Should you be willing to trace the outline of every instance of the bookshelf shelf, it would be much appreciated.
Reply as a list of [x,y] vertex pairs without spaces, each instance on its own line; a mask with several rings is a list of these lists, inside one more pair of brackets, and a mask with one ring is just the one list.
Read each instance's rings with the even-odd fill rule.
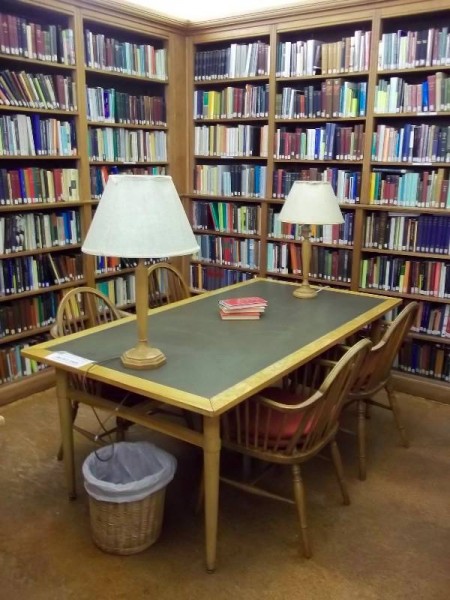
[[94,75],[99,76],[116,78],[127,79],[134,81],[134,82],[149,83],[168,85],[169,83],[168,79],[161,79],[154,77],[146,77],[124,72],[122,72],[111,70],[97,69],[89,67],[86,67],[85,70],[86,75]]
[[3,338],[0,338],[0,345],[11,343],[23,339],[28,338],[32,336],[43,334],[49,332],[51,329],[52,325],[42,327],[31,327],[27,329],[27,330],[17,334],[4,336]]
[[75,155],[69,155],[65,156],[55,155],[26,155],[28,156],[20,155],[16,155],[0,156],[0,160],[11,160],[18,161],[16,160],[27,161],[54,161],[58,161],[62,160],[64,161],[73,160],[77,160],[81,157],[77,154]]
[[443,298],[434,296],[426,295],[414,294],[402,293],[391,291],[386,291],[382,289],[358,287],[358,291],[369,293],[374,293],[378,295],[383,295],[395,297],[404,298],[410,300],[426,301],[428,302],[437,303],[450,304],[450,298]]
[[59,116],[78,116],[78,111],[68,110],[53,109],[49,109],[38,107],[17,106],[0,104],[0,108],[2,112],[27,113],[35,113],[52,115]]
[[45,254],[59,252],[78,250],[81,248],[81,244],[69,244],[63,245],[54,246],[47,248],[42,248],[30,250],[15,252],[11,252],[7,254],[0,254],[0,260],[14,258],[24,256],[32,256],[41,254]]
[[46,70],[48,69],[52,69],[68,71],[76,71],[78,67],[74,64],[63,64],[51,61],[37,60],[28,58],[24,56],[13,55],[0,52],[0,61],[6,61],[9,63],[15,63],[27,65],[32,65]]
[[443,260],[448,260],[448,256],[442,254],[434,253],[418,252],[403,250],[395,250],[363,247],[362,246],[361,251],[365,253],[380,254],[390,255],[397,256],[406,256],[418,258],[418,259],[423,258]]
[[5,205],[0,205],[0,214],[3,213],[15,212],[19,211],[21,212],[25,211],[48,210],[54,209],[58,210],[67,208],[83,206],[84,203],[80,202],[67,202],[64,201],[60,202],[54,202],[50,203],[44,202],[36,202],[24,204],[19,203],[15,204]]
[[307,75],[284,77],[276,76],[276,83],[285,83],[305,81],[321,81],[325,79],[341,77],[342,78],[360,78],[369,76],[369,71],[344,71],[337,73],[330,73],[311,75]]
[[43,287],[19,293],[9,294],[4,296],[0,296],[0,303],[14,301],[20,299],[38,295],[41,294],[45,294],[56,291],[61,290],[68,288],[72,288],[78,286],[86,285],[86,279],[83,278],[57,285],[52,285],[47,287]]
[[98,127],[106,127],[127,129],[148,130],[157,130],[166,131],[168,127],[164,125],[148,124],[143,124],[121,123],[114,123],[98,121],[89,121],[87,126]]

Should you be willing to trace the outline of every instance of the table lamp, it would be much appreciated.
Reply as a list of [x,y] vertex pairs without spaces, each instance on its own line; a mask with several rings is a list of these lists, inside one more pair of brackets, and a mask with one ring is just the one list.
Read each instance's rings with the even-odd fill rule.
[[311,256],[310,225],[315,224],[321,225],[332,224],[341,224],[344,220],[337,199],[330,183],[321,181],[295,181],[285,201],[279,216],[281,222],[301,224],[303,238],[301,251],[303,280],[301,285],[292,292],[298,298],[308,299],[313,298],[318,294],[317,290],[312,288],[309,283],[309,276]]
[[123,364],[127,367],[135,369],[149,369],[158,367],[166,362],[166,357],[159,349],[151,347],[148,342],[147,324],[148,308],[148,290],[147,269],[144,259],[155,258],[166,258],[193,254],[199,248],[173,182],[171,176],[133,175],[110,175],[82,247],[84,253],[100,256],[131,258],[138,258],[138,264],[135,272],[136,278],[136,309],[138,342],[133,348],[124,352],[121,358]]

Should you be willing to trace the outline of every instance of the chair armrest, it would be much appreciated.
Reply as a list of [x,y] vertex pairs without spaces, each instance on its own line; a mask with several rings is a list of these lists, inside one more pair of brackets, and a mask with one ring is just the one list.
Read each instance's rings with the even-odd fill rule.
[[117,309],[118,315],[119,313],[120,318],[123,318],[132,316],[132,314],[126,311],[119,309]]
[[53,339],[57,339],[59,337],[57,331],[57,323],[53,324],[50,330],[50,335]]
[[264,396],[258,394],[258,395],[252,397],[253,400],[256,400],[265,406],[269,407],[269,408],[288,413],[289,412],[296,412],[300,409],[306,408],[310,404],[316,402],[318,398],[322,397],[322,393],[317,390],[315,393],[305,400],[304,400],[299,397],[299,402],[296,404],[287,404],[278,402]]

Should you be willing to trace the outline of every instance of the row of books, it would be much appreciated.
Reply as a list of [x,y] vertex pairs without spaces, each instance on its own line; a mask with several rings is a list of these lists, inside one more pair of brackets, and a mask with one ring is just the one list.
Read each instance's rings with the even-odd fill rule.
[[361,117],[366,115],[367,87],[367,82],[346,81],[341,78],[326,79],[320,86],[314,85],[308,85],[301,88],[284,87],[281,93],[276,94],[275,118],[289,119],[327,117]]
[[275,168],[273,174],[273,183],[272,198],[285,198],[288,194],[294,182],[298,180],[317,181],[330,181],[337,198],[340,203],[356,204],[360,202],[361,178],[361,171],[356,171],[341,169],[335,167],[322,169],[314,167],[303,169],[289,169]]
[[28,73],[24,71],[18,71],[2,70],[0,74],[0,105],[49,109],[57,109],[71,111],[77,110],[77,99],[76,84],[72,77],[59,74],[54,75],[38,73]]
[[405,207],[450,208],[450,175],[448,169],[440,168],[436,170],[410,171],[405,169],[387,168],[374,168],[370,176],[369,203],[377,205],[393,205]]
[[0,261],[0,297],[18,294],[72,281],[83,280],[82,254],[66,255],[48,253],[35,256],[29,256],[6,259]]
[[0,215],[0,255],[33,250],[81,243],[81,232],[79,212],[68,210],[57,212],[38,212]]
[[267,166],[242,164],[233,165],[223,164],[216,165],[196,164],[194,172],[194,192],[201,194],[205,194],[215,196],[239,196],[260,198],[264,197],[266,188]]
[[371,35],[370,31],[356,30],[352,36],[347,36],[333,42],[326,43],[316,39],[282,42],[277,46],[276,77],[295,77],[315,75],[319,73],[323,75],[337,73],[367,71],[369,67]]
[[166,125],[166,111],[165,100],[163,96],[132,95],[128,93],[120,92],[113,88],[106,89],[101,87],[90,88],[86,88],[87,116],[89,121],[99,122],[129,124],[144,125]]
[[419,302],[419,307],[415,321],[411,327],[411,331],[424,334],[450,338],[450,325],[449,321],[450,317],[450,304],[442,305],[437,305],[427,302]]
[[372,137],[371,156],[373,161],[390,162],[426,163],[439,162],[450,162],[450,126],[422,123],[424,124],[408,123],[401,127],[395,127],[384,124],[378,125]]
[[[312,246],[310,269],[309,276],[314,278],[323,279],[330,281],[347,283],[351,281],[352,250],[342,249],[331,249],[320,246]],[[267,271],[271,273],[302,275],[302,267],[301,246],[297,244],[268,242],[267,247]]]
[[194,74],[194,81],[206,81],[218,79],[223,79],[244,78],[268,75],[270,66],[270,45],[261,41],[258,41],[247,44],[242,44],[232,43],[228,47],[212,50],[200,50],[195,53]]
[[450,216],[432,215],[410,215],[381,212],[365,214],[364,247],[369,248],[389,249],[396,251],[404,251],[442,254],[450,257]]
[[438,72],[427,76],[426,80],[420,83],[409,83],[401,77],[392,77],[388,80],[383,79],[379,79],[375,89],[374,106],[374,113],[392,113],[394,114],[406,112],[437,112],[450,110],[450,79],[445,72]]
[[[95,256],[95,272],[97,275],[107,273],[112,273],[119,272],[125,269],[131,269],[137,267],[138,260],[133,258]],[[144,264],[148,266],[156,262],[151,259],[145,259]]]
[[286,160],[292,159],[313,160],[362,160],[364,144],[364,125],[345,126],[334,123],[326,123],[324,127],[310,128],[296,128],[292,132],[286,127],[277,128],[274,137],[274,158]]
[[441,28],[434,27],[418,30],[398,30],[391,33],[383,33],[378,48],[378,69],[383,70],[388,70],[440,65],[450,65],[450,38],[448,25]]
[[57,310],[61,295],[59,292],[49,292],[49,293],[16,300],[9,303],[7,302],[0,304],[0,339],[51,325],[55,322]]
[[361,259],[361,288],[375,289],[397,292],[404,294],[415,294],[439,298],[450,298],[450,263],[432,260],[410,260],[400,257],[391,257],[384,255]]
[[126,307],[124,306],[135,304],[136,300],[135,287],[135,275],[132,273],[115,277],[106,281],[101,281],[96,283],[96,288],[105,295],[117,306]]
[[31,21],[27,18],[0,12],[0,49],[2,53],[24,57],[30,59],[71,65],[75,65],[75,56],[74,33],[71,28],[64,28],[60,25],[39,23]]
[[132,167],[121,167],[114,165],[112,166],[90,166],[90,181],[91,197],[95,199],[99,199],[103,193],[109,174],[133,174],[140,175],[144,174],[155,175],[166,175],[166,168],[162,166]]
[[260,242],[252,238],[241,239],[211,235],[200,235],[195,235],[200,250],[194,255],[194,259],[205,262],[251,269],[259,269]]
[[398,357],[393,366],[401,371],[443,381],[450,382],[450,346],[440,346],[436,344],[429,344],[421,342],[407,340],[400,349]]
[[37,114],[29,116],[21,114],[0,116],[0,156],[35,156],[39,155],[58,156],[74,156],[77,152],[74,124],[68,121],[62,121],[52,118],[44,118]]
[[190,285],[193,289],[200,290],[213,290],[237,283],[249,280],[253,278],[254,274],[248,272],[216,266],[208,266],[200,264],[190,264]]
[[11,169],[0,168],[0,205],[15,205],[41,203],[72,202],[79,201],[79,183],[78,170],[57,168],[53,169],[46,169],[35,167],[27,167],[29,168]]
[[240,124],[236,126],[218,125],[208,125],[196,126],[194,132],[194,152],[196,156],[240,157],[254,156],[255,157],[267,157],[268,151],[268,125],[259,126],[255,125]]
[[[321,243],[348,246],[352,246],[353,242],[354,220],[355,216],[353,211],[348,211],[343,213],[344,222],[340,224],[328,225],[310,225],[311,234],[310,238],[312,243]],[[268,237],[271,238],[298,240],[302,239],[302,225],[281,222],[279,216],[279,208],[269,208],[268,213]]]
[[259,235],[260,231],[260,223],[261,207],[258,205],[244,205],[227,202],[214,202],[196,201],[191,204],[191,222],[194,229],[213,230],[219,232],[233,233],[252,234]]
[[85,29],[85,55],[86,65],[91,68],[162,80],[167,80],[167,53],[165,48],[156,48],[150,44],[138,44],[120,40]]
[[88,155],[90,161],[109,161],[128,162],[132,163],[137,162],[167,161],[167,136],[165,131],[128,130],[124,128],[119,128],[113,129],[105,127],[101,128],[94,127],[90,127],[88,131]]
[[22,377],[31,375],[40,371],[44,370],[47,366],[32,359],[28,359],[22,356],[21,351],[25,348],[38,343],[45,341],[45,337],[35,337],[27,342],[1,348],[0,351],[0,383],[9,383]]
[[227,87],[222,90],[194,90],[193,119],[249,118],[268,117],[269,107],[269,84],[261,85],[256,85],[246,84],[245,87]]

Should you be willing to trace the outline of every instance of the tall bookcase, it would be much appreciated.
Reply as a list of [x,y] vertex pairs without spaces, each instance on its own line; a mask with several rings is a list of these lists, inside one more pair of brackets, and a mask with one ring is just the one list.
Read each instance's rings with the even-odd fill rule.
[[[397,381],[403,390],[445,400],[448,395],[450,376],[450,338],[445,336],[450,308],[450,199],[448,192],[450,173],[450,58],[448,54],[450,14],[439,2],[397,2],[369,2],[362,6],[350,1],[294,8],[194,27],[188,45],[193,120],[187,142],[191,157],[186,202],[193,225],[203,243],[200,256],[189,265],[192,289],[213,288],[246,274],[296,280],[301,276],[300,235],[298,228],[280,224],[277,215],[294,179],[329,179],[337,193],[345,221],[341,227],[315,227],[310,279],[318,283],[420,301],[420,316],[399,357]],[[198,128],[205,125],[210,96],[203,103],[199,98],[199,90],[222,90],[232,84],[220,78],[221,59],[216,50],[257,40],[269,40],[271,60],[267,83],[268,113],[263,116],[268,134],[265,187],[256,198],[230,198],[230,194],[216,195],[214,187],[199,191],[199,166],[207,162],[198,155]],[[249,270],[241,266],[243,254],[229,254],[226,239],[257,239],[259,263]],[[235,207],[250,205],[258,216],[256,233],[237,233],[246,219]],[[221,114],[213,122],[236,128],[242,118]],[[244,89],[251,79],[235,84]],[[246,159],[232,157],[239,164]],[[216,156],[207,161],[220,162]]]
[[[345,219],[343,227],[314,228],[312,279],[315,283],[396,296],[421,302],[420,317],[400,356],[398,380],[402,389],[433,398],[448,399],[450,337],[441,335],[447,329],[450,301],[449,228],[450,131],[450,61],[439,58],[448,51],[450,12],[439,0],[384,0],[320,2],[194,25],[159,16],[133,6],[102,0],[41,0],[38,7],[30,0],[5,0],[1,6],[0,70],[13,87],[11,103],[5,102],[4,80],[0,80],[0,286],[0,378],[22,366],[18,347],[47,335],[63,289],[82,283],[114,291],[117,300],[132,308],[132,271],[122,264],[97,265],[95,259],[81,254],[80,247],[95,209],[105,176],[111,171],[143,169],[170,173],[184,201],[202,250],[196,260],[181,262],[195,292],[259,275],[297,281],[301,274],[299,230],[279,224],[278,213],[294,179],[328,177],[335,187]],[[26,364],[25,373],[2,385],[2,403],[31,392],[51,382],[51,373],[32,372],[36,366]],[[165,56],[167,71],[140,73],[139,67],[156,54]],[[130,71],[99,64],[104,49],[105,56],[139,64]],[[165,116],[154,113],[165,103]],[[23,51],[36,45],[36,55]]]
[[38,7],[28,0],[8,1],[1,7],[0,60],[0,185],[0,377],[3,403],[45,387],[52,383],[52,371],[43,372],[20,356],[21,345],[34,343],[48,336],[60,298],[67,288],[79,285],[98,287],[121,306],[132,308],[135,295],[132,264],[95,259],[80,253],[81,246],[106,179],[111,172],[170,173],[179,189],[183,184],[184,171],[178,135],[169,136],[169,124],[179,131],[185,124],[185,107],[182,99],[186,84],[183,66],[177,58],[184,53],[184,36],[180,25],[134,7],[89,0],[60,2],[43,0]]

